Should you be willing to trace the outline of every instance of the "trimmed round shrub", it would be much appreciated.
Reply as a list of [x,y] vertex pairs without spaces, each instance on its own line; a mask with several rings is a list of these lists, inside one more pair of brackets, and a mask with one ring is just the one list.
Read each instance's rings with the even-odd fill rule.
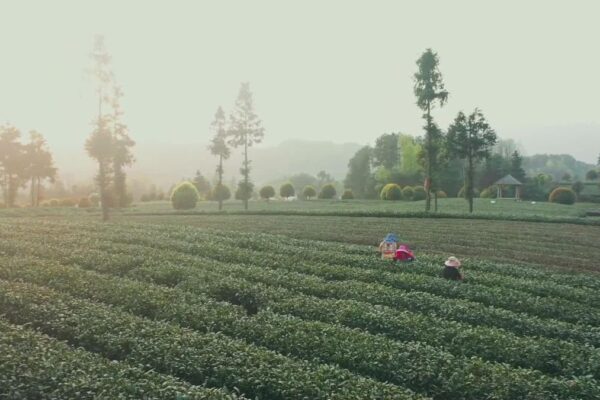
[[195,208],[197,203],[199,199],[199,194],[196,188],[192,183],[188,181],[184,181],[179,184],[175,187],[171,196],[171,201],[174,209],[179,210],[187,210]]
[[354,199],[354,196],[352,190],[348,189],[346,189],[343,193],[341,197],[342,200],[350,200]]
[[437,194],[437,198],[439,199],[444,198],[448,198],[447,193],[442,190],[439,190],[435,193]]
[[288,182],[288,183],[283,184],[280,188],[280,196],[283,198],[287,198],[295,196],[295,190],[292,184]]
[[413,188],[413,195],[412,200],[415,201],[425,200],[427,196],[426,192],[423,186],[416,186],[414,187]]
[[407,186],[402,189],[402,198],[405,200],[409,200],[409,201],[413,199],[414,191],[412,187],[408,186]]
[[259,194],[262,199],[268,200],[273,197],[275,197],[275,190],[272,185],[271,187],[269,184],[269,186],[265,186],[260,189]]
[[215,201],[223,201],[227,200],[231,198],[231,193],[230,189],[226,186],[222,184],[218,184],[212,189],[211,199]]
[[317,193],[315,188],[313,186],[309,185],[308,185],[304,187],[303,192],[303,196],[308,199],[316,197]]
[[568,188],[560,187],[555,189],[550,193],[549,198],[549,202],[570,205],[574,204],[576,200],[576,195],[574,191]]
[[89,208],[93,205],[92,204],[88,197],[84,197],[79,200],[78,205],[79,208]]
[[402,196],[402,192],[400,186],[394,183],[390,183],[385,185],[382,189],[380,193],[380,197],[382,200],[395,201],[401,200]]
[[333,184],[327,184],[322,187],[318,197],[321,199],[333,199],[336,195],[337,193],[335,188]]
[[248,182],[248,185],[244,182],[240,182],[239,184],[238,182],[238,187],[235,193],[235,199],[238,200],[247,200],[251,199],[253,194],[254,188],[254,186],[252,182]]

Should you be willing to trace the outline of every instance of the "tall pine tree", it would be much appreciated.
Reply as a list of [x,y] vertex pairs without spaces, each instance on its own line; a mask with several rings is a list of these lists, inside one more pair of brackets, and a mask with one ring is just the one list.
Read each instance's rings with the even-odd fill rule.
[[442,132],[434,122],[430,113],[437,103],[441,107],[446,103],[449,93],[445,89],[442,76],[439,70],[439,59],[436,53],[428,48],[417,61],[418,71],[414,76],[414,93],[417,98],[417,105],[424,112],[422,116],[426,123],[424,127],[425,131],[425,138],[422,149],[422,162],[424,167],[426,178],[426,203],[425,210],[430,212],[431,206],[431,188],[436,187],[434,181],[438,166],[439,153],[442,146]]
[[250,90],[249,83],[242,83],[233,111],[230,116],[230,123],[228,131],[228,143],[235,148],[242,147],[244,160],[240,171],[244,180],[240,183],[235,197],[244,201],[244,209],[248,211],[248,200],[252,197],[253,185],[250,179],[250,161],[248,157],[248,149],[252,146],[261,142],[264,136],[264,129],[260,120],[254,110],[252,94]]

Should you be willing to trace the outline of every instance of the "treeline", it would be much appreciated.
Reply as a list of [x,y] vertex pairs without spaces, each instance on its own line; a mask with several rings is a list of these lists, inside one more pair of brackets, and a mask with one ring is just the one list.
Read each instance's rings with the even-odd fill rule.
[[29,141],[24,144],[21,131],[14,126],[7,124],[0,127],[0,180],[3,196],[0,206],[5,207],[14,207],[19,189],[30,187],[30,203],[32,207],[39,206],[42,195],[42,185],[45,180],[53,181],[56,176],[57,171],[53,163],[52,155],[43,136],[34,130],[29,133]]
[[[461,111],[447,129],[443,130],[435,123],[432,112],[436,107],[443,107],[449,99],[449,93],[445,88],[439,66],[439,57],[429,48],[417,61],[418,69],[414,76],[414,92],[417,106],[423,111],[424,135],[419,137],[398,133],[383,134],[376,139],[373,146],[366,146],[357,151],[348,164],[348,170],[344,184],[357,198],[372,199],[378,198],[396,200],[403,198],[401,187],[411,187],[406,193],[405,199],[414,199],[415,190],[425,195],[425,210],[429,211],[432,205],[437,212],[437,197],[455,196],[467,198],[469,209],[473,211],[473,199],[481,194],[488,197],[496,197],[496,188],[492,185],[503,177],[510,174],[524,185],[520,188],[522,198],[534,200],[547,200],[550,193],[563,182],[543,172],[528,177],[523,167],[523,158],[512,141],[501,141],[478,108],[468,115]],[[573,190],[579,195],[583,189],[583,183],[573,182]],[[595,180],[595,171],[590,171],[586,178]],[[572,180],[567,173],[562,180]]]

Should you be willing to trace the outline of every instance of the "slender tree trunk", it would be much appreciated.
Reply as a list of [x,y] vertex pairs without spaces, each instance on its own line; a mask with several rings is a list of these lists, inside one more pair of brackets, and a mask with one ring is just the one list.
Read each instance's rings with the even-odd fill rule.
[[107,175],[106,166],[105,162],[101,161],[99,163],[99,170],[98,181],[100,193],[100,197],[102,212],[102,221],[108,221],[109,217],[109,211],[107,187]]
[[248,190],[249,189],[248,185],[249,179],[248,158],[248,145],[247,136],[244,143],[244,178],[245,190],[246,192],[244,196],[244,207],[247,212],[248,208],[248,199],[249,195]]
[[438,210],[438,200],[437,191],[434,191],[434,212],[437,212]]
[[36,197],[35,202],[36,200],[36,207],[39,207],[41,195],[41,181],[40,177],[37,177]]
[[31,207],[35,207],[36,206],[35,201],[35,187],[36,189],[35,182],[35,178],[33,175],[31,178],[30,190],[31,202]]
[[[222,155],[219,155],[219,161],[218,186],[219,190],[222,190],[222,186],[223,166],[223,159]],[[217,193],[219,197],[218,200],[218,207],[219,211],[222,211],[223,205],[222,193]]]
[[426,189],[426,204],[425,211],[429,212],[431,208],[431,194],[430,189],[433,185],[432,178],[432,156],[431,152],[432,148],[431,125],[430,109],[430,105],[428,102],[427,107],[427,133],[426,131],[427,163],[426,180],[429,186]]
[[467,187],[466,187],[469,204],[469,212],[473,214],[473,197],[474,195],[473,190],[474,170],[473,161],[472,157],[468,157],[468,169],[467,176],[468,174],[467,182]]

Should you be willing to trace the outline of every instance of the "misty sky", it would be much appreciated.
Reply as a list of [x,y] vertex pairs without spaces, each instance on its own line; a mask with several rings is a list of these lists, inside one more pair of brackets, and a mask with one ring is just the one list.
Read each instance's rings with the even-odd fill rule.
[[524,145],[528,153],[565,152],[592,163],[600,152],[600,119],[598,95],[600,91],[599,1],[427,1],[135,1],[0,1],[0,122],[11,122],[23,130],[37,129],[46,135],[59,160],[69,160],[69,154],[81,153],[95,110],[92,88],[84,73],[95,33],[104,34],[117,79],[124,89],[125,121],[137,143],[200,143],[209,141],[208,126],[218,105],[231,109],[241,81],[250,81],[258,112],[266,128],[265,144],[274,145],[292,137],[369,144],[380,134],[392,131],[420,134],[422,123],[412,90],[415,61],[426,47],[432,47],[440,55],[441,67],[450,96],[448,106],[433,113],[442,127],[446,127],[459,110],[469,111],[478,105],[502,137],[512,137]]

